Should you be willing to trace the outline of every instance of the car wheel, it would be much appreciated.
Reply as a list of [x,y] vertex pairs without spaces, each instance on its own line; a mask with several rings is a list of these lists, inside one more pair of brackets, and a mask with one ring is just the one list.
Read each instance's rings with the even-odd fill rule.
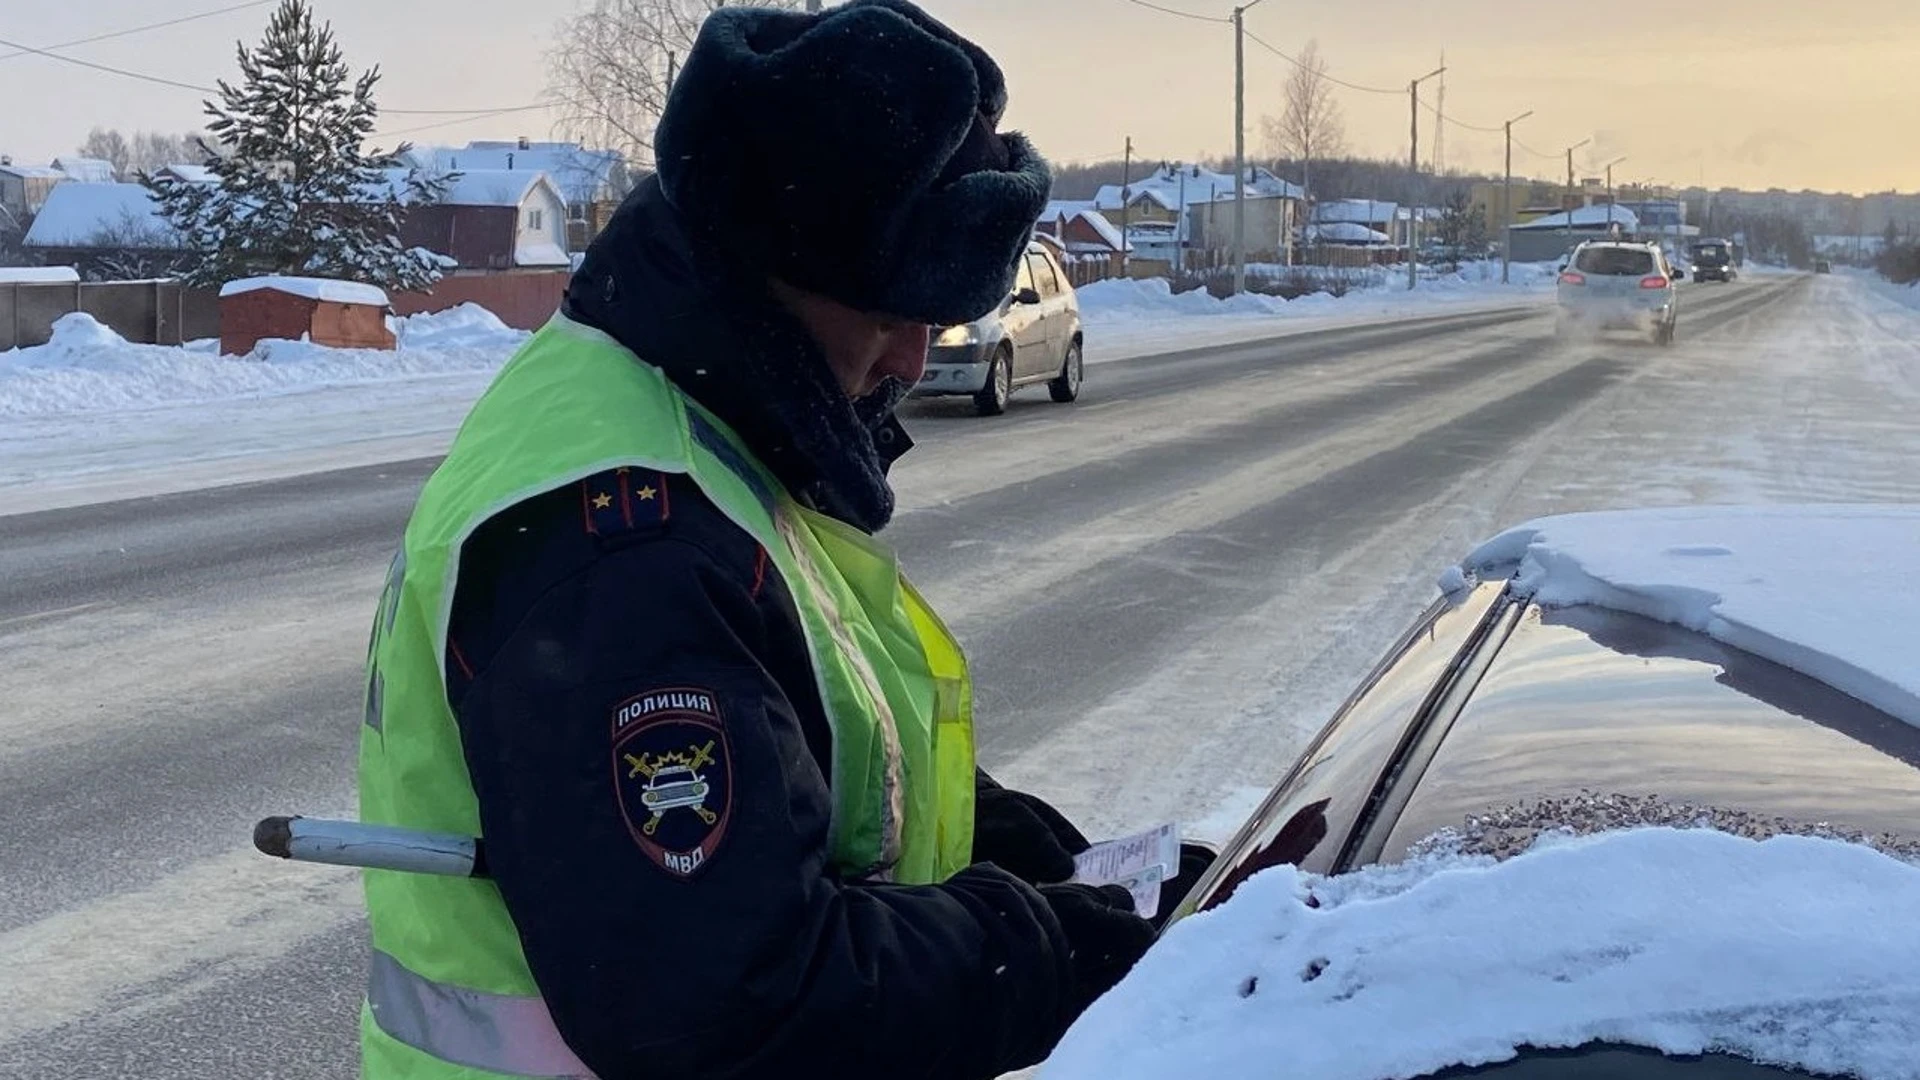
[[1004,413],[1012,392],[1012,358],[1010,349],[1004,348],[997,351],[985,384],[974,396],[975,411],[982,416],[996,416]]
[[1053,401],[1060,403],[1071,403],[1077,399],[1083,379],[1083,369],[1084,365],[1082,344],[1078,341],[1074,341],[1070,345],[1060,374],[1047,385]]

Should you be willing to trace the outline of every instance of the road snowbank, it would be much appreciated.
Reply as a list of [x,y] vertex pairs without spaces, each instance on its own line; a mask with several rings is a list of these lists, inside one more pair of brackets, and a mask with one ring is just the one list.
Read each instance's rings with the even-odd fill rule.
[[85,313],[69,313],[55,323],[49,344],[0,353],[0,416],[19,417],[140,409],[156,406],[296,394],[317,388],[367,384],[494,369],[527,334],[507,328],[482,308],[465,305],[445,312],[394,320],[400,347],[392,351],[325,348],[303,341],[268,340],[244,357],[220,356],[215,341],[201,341],[178,347],[129,343]]
[[1920,868],[1862,845],[1800,835],[1754,840],[1704,829],[1651,828],[1574,838],[1553,834],[1505,863],[1477,854],[1440,854],[1327,880],[1284,865],[1251,877],[1224,906],[1175,924],[1126,980],[1085,1013],[1041,1072],[1043,1080],[1155,1080],[1182,1075],[1232,1080],[1293,1076],[1330,1080],[1374,1080],[1510,1059],[1520,1046],[1571,1047],[1604,1039],[1689,1055],[1714,1049],[1866,1080],[1916,1080],[1913,1046],[1920,1045],[1920,940],[1894,912],[1920,910]]

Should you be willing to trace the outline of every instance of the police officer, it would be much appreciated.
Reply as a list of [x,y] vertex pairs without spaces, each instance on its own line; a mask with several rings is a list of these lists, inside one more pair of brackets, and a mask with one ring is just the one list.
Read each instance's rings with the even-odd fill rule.
[[1002,75],[985,53],[903,0],[858,0],[820,15],[722,7],[702,28],[656,134],[657,169],[620,208],[570,284],[563,313],[515,354],[476,406],[415,507],[374,628],[360,774],[363,819],[485,836],[490,881],[369,872],[372,967],[361,1027],[368,1077],[988,1077],[1041,1060],[1076,1015],[1125,973],[1153,937],[1121,888],[1064,884],[1086,839],[1042,801],[997,786],[974,766],[971,687],[960,648],[874,537],[893,511],[886,468],[909,444],[891,409],[924,366],[930,325],[969,322],[1003,301],[1049,187],[1047,168],[1023,136],[995,131],[1006,97]]

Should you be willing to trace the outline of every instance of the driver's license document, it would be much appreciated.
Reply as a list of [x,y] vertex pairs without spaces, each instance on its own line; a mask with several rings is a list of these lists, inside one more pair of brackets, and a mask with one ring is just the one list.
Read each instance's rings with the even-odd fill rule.
[[1168,823],[1144,832],[1097,843],[1075,857],[1076,871],[1072,881],[1095,885],[1118,884],[1126,887],[1133,897],[1137,914],[1151,919],[1158,911],[1162,882],[1177,875],[1179,863],[1179,836],[1177,824]]

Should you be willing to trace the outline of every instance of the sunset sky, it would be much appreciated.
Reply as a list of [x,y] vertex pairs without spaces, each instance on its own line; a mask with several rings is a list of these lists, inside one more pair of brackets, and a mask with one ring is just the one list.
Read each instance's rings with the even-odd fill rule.
[[[1406,81],[1447,59],[1447,114],[1489,128],[1511,115],[1536,110],[1515,135],[1544,158],[1516,149],[1516,172],[1559,176],[1564,146],[1592,136],[1595,143],[1575,156],[1582,171],[1625,155],[1615,180],[1864,192],[1920,189],[1920,76],[1920,4],[1912,0],[1751,0],[1735,6],[1624,1],[1604,6],[1532,5],[1503,0],[1265,0],[1245,16],[1251,33],[1289,54],[1316,38],[1334,76],[1363,86],[1399,88],[1393,95],[1338,90],[1350,149],[1371,156],[1406,156],[1408,120]],[[1118,155],[1127,136],[1148,161],[1230,152],[1232,139],[1232,34],[1229,26],[1162,14],[1123,0],[927,0],[925,7],[988,47],[1007,69],[1014,99],[1008,123],[1026,129],[1051,158],[1084,160]],[[391,109],[503,108],[540,101],[552,25],[571,5],[502,0],[318,0],[354,65],[382,67],[381,103]],[[27,162],[71,152],[91,126],[183,130],[200,124],[199,94],[0,49],[0,151]],[[233,73],[233,41],[256,39],[271,8],[259,7],[65,51],[73,57],[196,85]],[[77,0],[54,5],[8,0],[0,38],[39,47],[232,5],[237,0]],[[1260,115],[1278,111],[1287,63],[1250,40],[1247,55],[1249,149],[1261,151]],[[422,142],[549,135],[551,117],[531,111],[434,127],[404,136]],[[1445,135],[1448,165],[1499,171],[1500,136],[1450,127]],[[1164,6],[1223,19],[1232,9],[1226,0],[1164,0]],[[442,118],[392,116],[382,131],[415,128]],[[1433,116],[1422,114],[1423,163]]]

